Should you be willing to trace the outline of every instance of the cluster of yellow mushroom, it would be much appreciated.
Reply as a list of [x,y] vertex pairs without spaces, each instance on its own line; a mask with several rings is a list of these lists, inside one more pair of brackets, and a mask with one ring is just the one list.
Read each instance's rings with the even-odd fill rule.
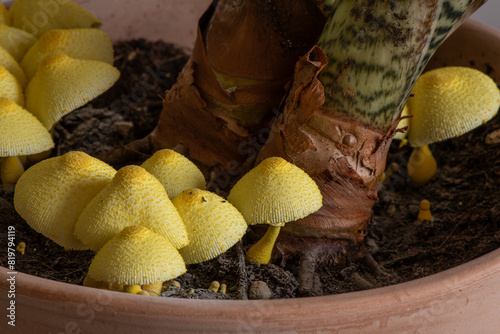
[[432,70],[425,73],[418,78],[401,116],[412,116],[401,121],[400,128],[407,126],[410,128],[404,133],[398,133],[394,138],[406,141],[415,148],[410,157],[408,164],[408,174],[413,184],[422,185],[432,179],[437,170],[437,164],[428,146],[429,144],[461,135],[485,123],[496,115],[500,106],[500,91],[494,81],[487,75],[478,70],[466,67],[449,66]]
[[[82,106],[108,89],[117,81],[120,73],[113,65],[113,49],[111,39],[99,29],[101,23],[94,15],[72,1],[57,2],[46,0],[16,0],[8,11],[0,2],[0,176],[4,188],[10,189],[24,171],[24,165],[32,163],[49,155],[54,144],[50,134],[54,125],[65,115]],[[36,25],[43,15],[45,24]],[[34,157],[35,153],[42,156]]]
[[271,223],[270,232],[248,252],[248,258],[261,264],[268,262],[280,226],[289,221],[299,219],[319,209],[322,204],[322,197],[316,184],[304,171],[281,158],[268,158],[239,180],[227,199],[206,190],[205,178],[193,162],[173,150],[163,149],[154,154],[140,166],[130,165],[116,170],[105,163],[82,152],[75,151],[39,162],[28,169],[17,182],[14,195],[14,208],[33,229],[67,249],[78,250],[90,249],[96,252],[84,285],[134,293],[160,295],[163,281],[172,279],[186,272],[185,265],[210,260],[225,252],[240,240],[247,230],[248,224]]

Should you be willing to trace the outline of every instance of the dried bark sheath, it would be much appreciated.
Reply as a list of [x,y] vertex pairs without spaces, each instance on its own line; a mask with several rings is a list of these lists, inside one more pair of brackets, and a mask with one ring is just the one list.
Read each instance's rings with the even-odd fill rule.
[[[304,1],[298,2],[287,0],[269,1],[242,1],[238,6],[228,1],[219,1],[215,13],[211,7],[199,21],[197,40],[190,59],[176,83],[166,95],[163,110],[158,124],[150,136],[155,147],[173,147],[180,143],[187,149],[189,157],[210,166],[217,165],[227,169],[248,159],[244,146],[248,137],[260,129],[263,119],[271,115],[273,109],[279,105],[285,93],[285,83],[290,80],[296,60],[315,43],[326,19],[322,12],[314,1]],[[221,77],[227,84],[236,83],[236,86],[224,87],[220,81]],[[297,27],[302,25],[309,26],[307,33]]]

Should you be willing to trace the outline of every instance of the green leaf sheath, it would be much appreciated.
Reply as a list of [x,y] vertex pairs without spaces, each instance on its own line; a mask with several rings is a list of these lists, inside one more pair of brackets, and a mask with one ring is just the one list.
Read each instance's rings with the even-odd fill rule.
[[415,81],[436,49],[472,2],[460,0],[414,1],[339,0],[333,3],[332,12],[318,43],[328,57],[328,64],[318,77],[325,89],[325,102],[323,106],[324,111],[339,114],[362,124],[386,131],[399,115]]

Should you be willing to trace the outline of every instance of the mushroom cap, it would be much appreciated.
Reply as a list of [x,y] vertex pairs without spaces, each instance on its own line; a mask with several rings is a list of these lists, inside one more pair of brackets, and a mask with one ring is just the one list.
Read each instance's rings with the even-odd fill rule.
[[231,190],[228,199],[243,215],[249,225],[268,223],[272,225],[279,225],[302,218],[320,209],[322,205],[322,195],[315,181],[305,172],[295,165],[279,157],[271,157],[264,160],[241,178]]
[[[399,140],[403,140],[408,135],[410,122],[410,118],[405,118],[400,121],[398,125],[398,129],[405,128],[403,127],[408,127],[408,129],[404,132],[398,132],[394,135],[394,139]],[[406,116],[410,116],[408,107],[405,103],[405,105],[401,113],[401,117]]]
[[243,236],[247,229],[247,225],[242,215],[236,208],[223,198],[215,194],[205,190],[197,189],[191,189],[182,192],[172,200],[183,220],[187,230],[190,243],[179,250],[187,264],[203,262],[209,260],[225,252],[237,242]]
[[0,65],[2,65],[6,69],[13,75],[14,75],[24,89],[27,83],[27,79],[25,74],[19,63],[18,63],[6,49],[0,46]]
[[30,48],[22,60],[21,65],[25,72],[29,80],[35,75],[41,60],[49,54],[61,52],[71,57],[79,59],[98,60],[113,65],[113,49],[112,42],[108,35],[101,30],[90,28],[79,28],[77,29],[56,29],[48,31],[42,35],[38,41]]
[[[102,24],[93,14],[75,2],[67,0],[63,1],[45,0],[16,0],[9,9],[9,13],[12,26],[29,31],[38,38],[48,31],[54,29],[89,28],[99,28]],[[45,24],[38,24],[35,26],[34,22],[40,22],[42,16]]]
[[0,45],[8,51],[14,58],[19,63],[25,54],[29,49],[36,41],[35,37],[29,33],[23,30],[13,27],[2,24],[0,24]]
[[125,228],[109,241],[98,251],[89,267],[88,275],[96,280],[111,283],[127,285],[139,285],[155,283],[173,279],[185,273],[186,271],[186,266],[181,256],[175,247],[163,237],[142,226],[134,225]]
[[500,105],[500,91],[495,83],[489,76],[475,69],[464,67],[443,67],[425,73],[419,77],[412,91],[413,97],[407,101],[409,112],[413,117],[410,121],[410,127],[408,137],[409,143],[413,146],[421,146],[461,135],[481,125],[493,117],[497,112]]
[[30,167],[21,177],[16,185],[14,197],[14,206],[17,211],[33,229],[54,241],[65,248],[81,250],[87,249],[74,235],[74,230],[78,217],[84,208],[112,179],[117,171],[105,163],[83,152],[73,151],[58,157],[46,159]]
[[61,53],[54,53],[46,56],[40,63],[37,73],[29,83],[26,89],[25,95],[26,99],[26,109],[31,112],[49,129],[65,115],[82,106],[108,89],[117,81],[120,75],[119,71],[111,65],[100,61],[92,60],[75,59]]
[[179,214],[173,205],[160,182],[143,168],[139,166],[130,165],[121,168],[110,183],[96,196],[90,202],[81,214],[76,225],[75,234],[80,240],[92,250],[97,251],[108,241],[126,227],[132,225],[141,225],[164,237],[178,249],[188,244],[188,236],[185,227]]
[[10,18],[8,14],[8,12],[5,6],[0,1],[0,24],[6,25],[10,25]]
[[140,166],[144,168],[150,173],[154,175],[163,185],[170,199],[173,198],[183,191],[194,188],[198,188],[204,190],[206,186],[205,179],[202,173],[194,163],[181,154],[169,149],[163,149],[156,152]]
[[17,156],[34,154],[46,151],[54,147],[54,143],[50,134],[37,118],[10,99],[0,97],[0,157],[13,156]]
[[4,66],[0,65],[0,97],[8,98],[12,100],[20,106],[24,106],[24,96],[21,84],[19,82],[14,75],[7,70]]

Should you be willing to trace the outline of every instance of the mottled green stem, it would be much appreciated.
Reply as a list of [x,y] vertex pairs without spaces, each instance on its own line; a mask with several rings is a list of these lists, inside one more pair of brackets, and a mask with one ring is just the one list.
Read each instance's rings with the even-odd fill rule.
[[463,20],[463,14],[473,2],[472,0],[402,1],[340,0],[333,3],[332,12],[318,43],[328,57],[328,64],[318,77],[325,89],[325,102],[323,109],[329,112],[335,112],[362,124],[386,131],[399,115],[407,99],[415,81],[422,71],[430,57],[455,25]]

